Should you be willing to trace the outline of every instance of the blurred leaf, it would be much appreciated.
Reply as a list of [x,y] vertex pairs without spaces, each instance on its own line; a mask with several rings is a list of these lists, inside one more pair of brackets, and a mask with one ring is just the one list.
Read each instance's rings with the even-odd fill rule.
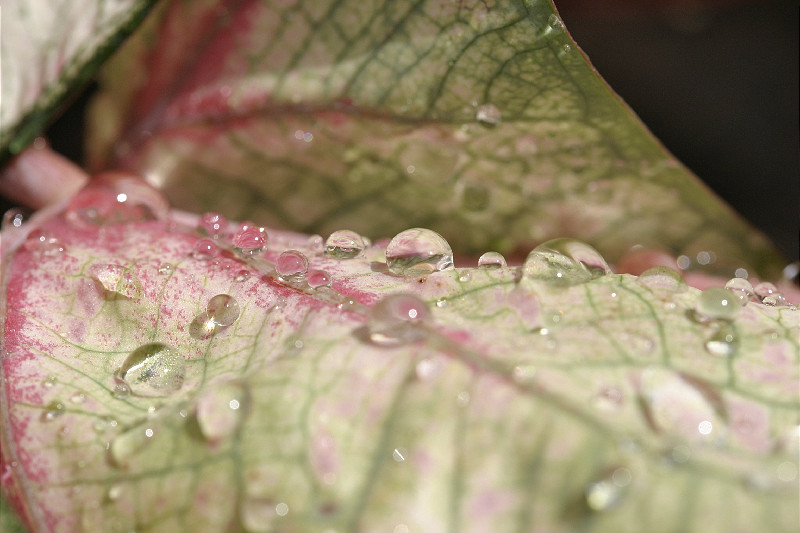
[[156,0],[124,0],[109,2],[102,0],[36,0],[4,3],[2,11],[2,30],[0,34],[0,56],[2,63],[0,122],[0,166],[27,146],[36,136],[40,135],[53,115],[68,98],[73,90],[87,82],[99,67],[142,20]]
[[396,2],[358,0],[342,2],[171,2],[105,70],[105,91],[95,103],[90,137],[91,163],[95,169],[121,166],[143,174],[178,206],[198,212],[214,209],[230,216],[308,232],[328,233],[346,226],[372,236],[388,235],[417,224],[448,234],[456,251],[475,254],[490,249],[522,253],[550,237],[573,236],[592,243],[614,262],[635,244],[666,249],[694,260],[700,252],[711,252],[716,262],[703,267],[729,276],[742,265],[775,277],[783,260],[763,236],[748,226],[662,148],[600,78],[570,38],[549,1],[458,2],[439,0]]

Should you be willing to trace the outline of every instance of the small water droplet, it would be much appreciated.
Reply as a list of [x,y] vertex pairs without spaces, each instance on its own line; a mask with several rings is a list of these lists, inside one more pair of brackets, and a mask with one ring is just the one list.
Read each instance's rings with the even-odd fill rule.
[[60,401],[55,400],[49,403],[45,408],[45,410],[42,414],[42,421],[51,421],[61,416],[65,413],[65,408],[64,404]]
[[392,453],[392,457],[395,462],[405,462],[406,460],[407,451],[403,448],[395,448]]
[[241,229],[235,235],[233,239],[233,244],[244,256],[252,256],[264,250],[268,245],[268,234],[264,228],[248,224],[243,224]]
[[459,276],[458,280],[462,283],[466,283],[470,281],[472,277],[471,273],[468,271],[462,271]]
[[86,398],[85,394],[80,392],[76,392],[71,396],[70,401],[77,404],[81,404],[85,402]]
[[311,288],[317,288],[329,286],[331,284],[331,280],[330,276],[327,271],[323,270],[312,269],[308,272],[307,277],[307,282]]
[[28,220],[29,216],[27,210],[20,208],[13,208],[8,210],[4,213],[0,227],[1,231],[7,231],[21,228],[24,223]]
[[707,352],[713,355],[721,357],[727,357],[731,356],[735,353],[738,343],[733,329],[729,325],[724,324],[705,342],[704,346]]
[[639,276],[637,280],[639,284],[649,289],[656,294],[665,295],[669,295],[686,290],[687,286],[681,274],[670,268],[662,266],[657,266],[646,270]]
[[307,246],[309,250],[313,253],[323,253],[325,249],[325,241],[321,235],[314,234],[309,237],[307,241]]
[[701,321],[714,320],[732,320],[736,317],[740,310],[739,300],[736,294],[726,288],[718,287],[710,287],[702,292],[698,297],[695,308],[696,313]]
[[631,483],[632,477],[630,470],[624,467],[620,467],[615,469],[598,480],[588,484],[584,491],[586,502],[589,508],[595,511],[605,511],[614,507],[619,504],[627,486]]
[[221,214],[213,212],[208,212],[201,216],[198,225],[198,230],[205,234],[215,238],[225,232],[228,223],[226,218]]
[[138,426],[127,430],[114,438],[111,442],[109,449],[110,459],[115,466],[124,467],[129,464],[130,460],[152,442],[155,431],[151,428],[145,428]]
[[365,244],[362,236],[354,231],[348,230],[337,230],[330,235],[325,243],[325,255],[339,259],[351,259],[357,257],[362,254],[365,248]]
[[388,245],[385,252],[387,267],[393,274],[405,276],[418,276],[454,268],[452,250],[448,242],[439,234],[431,230],[423,228],[414,228],[404,231],[395,236]]
[[203,238],[196,242],[190,255],[195,259],[202,261],[207,261],[217,256],[219,251],[215,243],[211,239]]
[[478,261],[478,266],[482,268],[502,268],[507,266],[507,262],[505,258],[502,254],[493,251],[489,251],[481,255]]
[[743,278],[738,277],[730,279],[725,285],[725,288],[731,291],[736,297],[741,306],[746,306],[754,296],[754,291],[752,286],[749,281]]
[[129,354],[117,373],[117,378],[125,383],[132,394],[149,397],[163,397],[177,391],[182,387],[185,375],[185,363],[183,357],[174,349],[162,343],[149,343],[141,346]]
[[162,275],[167,275],[173,272],[174,266],[168,263],[162,263],[158,268],[158,273]]
[[240,308],[235,298],[227,294],[218,294],[210,299],[207,305],[207,313],[209,318],[218,326],[230,326],[237,320],[240,314]]
[[370,341],[381,346],[394,346],[414,342],[422,339],[428,334],[424,327],[429,319],[430,312],[426,303],[417,297],[409,294],[393,294],[385,297],[370,309],[367,329]]
[[500,123],[502,118],[500,110],[495,104],[488,103],[478,107],[476,111],[476,120],[480,123],[487,126],[495,126]]
[[286,250],[279,255],[276,261],[275,267],[278,274],[281,278],[292,280],[300,279],[305,276],[308,269],[308,260],[304,254],[297,250]]
[[127,268],[121,265],[107,264],[95,264],[90,266],[88,271],[91,277],[98,281],[105,292],[109,295],[117,295],[126,298],[135,299],[141,296],[143,290],[141,284],[130,268]]
[[239,282],[243,282],[249,279],[250,275],[249,271],[244,269],[240,269],[237,273],[234,278],[234,281]]
[[57,238],[42,230],[37,230],[28,235],[28,237],[24,244],[25,249],[37,255],[39,258],[46,259],[52,258],[66,252],[66,247]]
[[225,383],[212,388],[198,399],[196,411],[196,419],[201,432],[208,441],[215,442],[231,435],[237,430],[243,417],[245,400],[245,391],[241,386],[231,383]]
[[610,268],[600,253],[589,245],[578,240],[566,238],[560,238],[548,241],[536,247],[528,256],[523,267],[524,277],[544,282],[556,286],[568,286],[578,284],[611,273]]
[[562,20],[555,14],[551,14],[548,18],[548,26],[554,30],[559,31],[563,30],[564,26]]
[[442,298],[437,299],[436,303],[436,307],[439,308],[443,308],[447,306],[448,302],[447,298],[442,297]]
[[123,490],[121,485],[116,484],[111,486],[108,491],[107,495],[108,501],[116,501],[122,494],[122,490]]
[[55,376],[50,376],[46,378],[45,378],[42,383],[44,387],[48,388],[52,388],[56,385],[58,380]]
[[773,306],[779,306],[785,304],[785,299],[775,285],[769,282],[759,282],[754,288],[754,294],[763,304]]

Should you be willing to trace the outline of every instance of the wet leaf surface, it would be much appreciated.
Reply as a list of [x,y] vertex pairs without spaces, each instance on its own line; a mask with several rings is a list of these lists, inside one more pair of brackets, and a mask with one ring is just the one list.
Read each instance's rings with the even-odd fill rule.
[[[63,214],[4,232],[4,315],[2,424],[5,483],[35,531],[431,531],[640,531],[643,523],[652,531],[790,531],[797,525],[798,379],[800,316],[792,306],[773,307],[752,300],[736,312],[718,311],[727,295],[687,287],[675,272],[658,270],[636,276],[605,273],[588,247],[560,242],[531,255],[523,267],[442,266],[440,256],[418,255],[431,266],[425,275],[398,276],[387,271],[384,246],[370,246],[351,259],[325,255],[322,239],[268,229],[268,249],[252,254],[235,251],[234,242],[241,225],[226,223],[209,246],[195,246],[209,235],[209,223],[176,212],[169,222],[152,196],[122,180],[80,194]],[[281,277],[274,268],[280,253],[291,249],[304,253],[312,271],[326,270],[331,285],[313,289],[302,276]],[[92,206],[104,196],[126,215],[104,220]],[[708,348],[709,338],[732,345],[730,353]]]

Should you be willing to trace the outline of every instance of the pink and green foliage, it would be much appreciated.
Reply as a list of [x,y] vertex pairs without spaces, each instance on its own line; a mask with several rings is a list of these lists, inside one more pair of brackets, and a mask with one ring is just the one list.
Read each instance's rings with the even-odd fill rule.
[[[173,209],[157,189],[125,173],[104,173],[73,197],[29,217],[6,215],[2,235],[2,350],[0,411],[2,488],[30,531],[176,532],[569,531],[792,531],[799,524],[797,475],[800,434],[800,312],[770,285],[745,282],[699,291],[672,269],[657,268],[635,275],[613,272],[595,248],[576,240],[541,241],[560,236],[581,237],[616,261],[636,242],[692,256],[713,250],[717,274],[742,266],[768,277],[780,263],[770,246],[722,205],[660,147],[594,74],[547,2],[362,2],[164,2],[107,71],[92,126],[95,169],[123,168],[140,173],[190,213]],[[518,263],[476,258],[489,248],[524,253]],[[354,228],[327,241],[291,230],[330,232]],[[422,224],[440,231],[415,230],[388,241],[397,233]]]

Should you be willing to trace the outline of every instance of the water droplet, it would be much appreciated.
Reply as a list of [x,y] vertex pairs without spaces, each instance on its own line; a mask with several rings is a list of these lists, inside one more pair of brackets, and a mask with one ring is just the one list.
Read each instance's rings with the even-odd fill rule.
[[122,494],[122,485],[113,485],[108,489],[107,497],[109,501],[114,501],[118,499]]
[[80,392],[76,392],[71,396],[70,401],[77,404],[81,404],[85,402],[86,398],[85,394]]
[[50,376],[46,378],[45,378],[42,383],[44,387],[48,388],[52,388],[56,385],[58,380],[55,376]]
[[548,26],[554,30],[559,31],[563,30],[564,26],[562,20],[555,14],[551,14],[548,19]]
[[242,419],[245,408],[245,391],[241,386],[231,383],[226,383],[212,387],[198,399],[196,411],[196,419],[201,432],[208,441],[214,442],[231,435],[237,430]]
[[137,426],[126,431],[115,437],[111,442],[109,449],[110,458],[113,464],[119,467],[124,467],[129,464],[131,459],[153,441],[153,436],[156,434],[152,428]]
[[278,256],[275,267],[278,274],[281,278],[293,280],[301,278],[305,276],[308,269],[308,260],[304,254],[297,250],[286,250]]
[[138,176],[124,172],[109,172],[93,178],[90,185],[75,195],[67,210],[66,217],[72,224],[83,224],[100,225],[155,220],[166,221],[169,216],[169,205],[161,193]]
[[719,287],[712,287],[703,291],[699,296],[696,303],[695,310],[701,321],[712,320],[732,320],[736,317],[740,310],[739,299],[733,292],[725,288]]
[[313,269],[308,272],[307,279],[308,284],[312,288],[317,288],[329,286],[331,283],[331,279],[329,274],[324,270],[319,270]]
[[482,211],[488,208],[490,203],[491,191],[485,185],[471,183],[469,184],[460,184],[457,188],[457,194],[459,195],[462,208],[467,211]]
[[704,347],[710,354],[721,357],[729,357],[735,353],[738,343],[733,329],[729,325],[724,324],[705,342]]
[[743,278],[738,277],[730,279],[725,285],[725,288],[731,291],[736,297],[741,306],[746,306],[754,296],[754,291],[752,286],[749,281]]
[[476,120],[480,123],[487,126],[495,126],[501,122],[501,113],[498,107],[491,103],[487,103],[478,107],[476,113]]
[[395,448],[392,453],[392,457],[395,462],[405,462],[406,460],[407,451],[403,448]]
[[426,303],[415,296],[406,294],[393,294],[385,297],[370,309],[367,329],[370,341],[381,346],[395,346],[413,342],[423,339],[427,334],[424,325],[429,319],[430,312]]
[[212,212],[208,212],[201,216],[198,225],[198,230],[205,234],[215,238],[224,233],[227,227],[227,219],[221,214]]
[[88,271],[91,277],[99,282],[105,292],[111,295],[118,295],[127,298],[134,299],[140,297],[143,289],[139,281],[130,269],[120,265],[108,264],[96,264],[90,266]]
[[191,337],[200,340],[206,340],[212,337],[216,333],[218,326],[211,318],[207,312],[203,312],[194,318],[189,327],[189,333]]
[[330,235],[325,243],[325,254],[338,259],[351,259],[357,257],[362,254],[365,248],[365,244],[362,236],[355,232],[350,230],[337,230]]
[[268,234],[264,228],[248,224],[243,224],[241,229],[235,235],[233,239],[233,245],[244,255],[251,256],[264,250],[268,245]]
[[489,251],[481,255],[478,261],[478,266],[484,268],[502,268],[507,266],[506,260],[502,254],[493,251]]
[[452,250],[448,242],[439,234],[431,230],[423,228],[414,228],[404,231],[395,236],[388,245],[385,252],[387,267],[393,274],[405,276],[417,276],[454,268]]
[[557,286],[568,286],[585,282],[612,272],[600,253],[589,245],[578,240],[566,238],[561,238],[548,241],[536,247],[528,256],[523,267],[524,276],[529,279],[533,279]]
[[637,281],[641,285],[646,287],[656,294],[666,295],[684,291],[688,287],[680,273],[670,268],[662,266],[657,266],[646,270],[639,276]]
[[168,263],[162,263],[158,268],[158,273],[162,275],[167,275],[173,272],[174,266]]
[[309,250],[313,253],[323,253],[325,249],[325,242],[322,236],[316,234],[309,236],[307,242],[307,246]]
[[612,412],[619,410],[622,406],[624,401],[624,396],[622,392],[618,387],[607,386],[601,388],[599,392],[592,398],[592,402],[595,407],[603,411]]
[[277,521],[289,512],[289,506],[285,503],[281,502],[277,504],[270,498],[249,496],[245,498],[241,505],[240,514],[240,519],[245,531],[249,533],[271,533],[279,530],[276,525]]
[[462,271],[459,276],[458,280],[462,283],[466,283],[470,281],[472,277],[471,273],[468,271]]
[[763,304],[773,306],[780,306],[785,304],[785,299],[781,293],[778,290],[775,285],[769,282],[761,282],[756,285],[754,289],[754,294]]
[[219,251],[216,245],[211,239],[203,238],[196,242],[191,253],[191,256],[196,259],[202,261],[207,261],[217,256]]
[[218,326],[230,326],[237,320],[240,314],[240,308],[235,298],[226,294],[218,294],[210,299],[207,305],[207,313],[209,318]]
[[45,408],[45,410],[42,414],[42,421],[51,421],[61,416],[65,413],[65,408],[64,404],[60,401],[55,400],[49,403]]
[[598,480],[587,485],[584,492],[587,504],[589,508],[595,511],[604,511],[612,508],[619,504],[627,486],[631,483],[632,477],[630,470],[624,467],[620,467],[615,469]]
[[129,354],[117,373],[117,378],[125,383],[133,394],[140,396],[155,397],[167,396],[182,387],[185,375],[185,363],[183,357],[174,349],[164,344],[158,343],[152,343],[141,346]]
[[21,208],[13,208],[8,210],[4,213],[0,227],[1,231],[7,231],[21,228],[24,223],[28,218],[28,211]]

